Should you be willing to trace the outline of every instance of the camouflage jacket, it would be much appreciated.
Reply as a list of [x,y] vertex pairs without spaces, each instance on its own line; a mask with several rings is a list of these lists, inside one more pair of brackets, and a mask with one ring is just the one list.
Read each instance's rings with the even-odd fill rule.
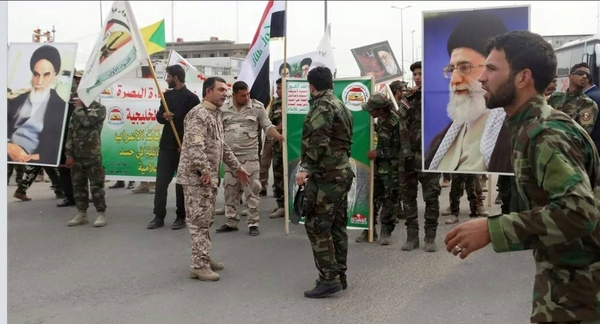
[[[278,98],[272,102],[268,117],[273,125],[277,126],[283,123],[282,106],[282,100]],[[272,149],[277,152],[282,152],[282,145],[279,141],[273,140]],[[280,130],[279,133],[283,133]],[[268,135],[267,138],[271,138]]]
[[220,109],[209,102],[205,101],[191,109],[184,119],[184,132],[176,183],[183,185],[205,186],[200,181],[201,174],[211,174],[211,187],[217,188],[219,181],[219,173],[221,160],[234,171],[240,170],[240,163],[224,140],[224,135],[222,113]]
[[273,126],[268,118],[263,104],[256,99],[250,99],[248,103],[239,110],[235,106],[233,100],[226,101],[221,109],[222,113],[225,141],[236,156],[256,156],[258,159],[259,138],[262,136],[261,129],[268,132]]
[[351,154],[351,150],[353,130],[353,119],[350,111],[334,93],[332,90],[326,90],[309,101],[310,109],[304,120],[301,147],[301,168],[307,170],[310,174],[331,172],[337,170],[344,170],[350,167],[349,161]]
[[400,156],[400,136],[399,123],[400,121],[398,115],[392,110],[390,110],[389,115],[385,120],[379,120],[376,127],[377,143],[377,156],[376,160],[377,172],[381,174],[393,173],[397,173],[398,169],[398,163]]
[[599,109],[596,103],[590,98],[582,92],[577,93],[569,92],[567,89],[567,92],[554,92],[548,100],[548,105],[565,113],[574,120],[586,130],[590,135],[598,115]]
[[512,133],[512,159],[519,199],[527,209],[523,211],[487,218],[493,247],[496,252],[518,251],[532,249],[537,269],[534,286],[531,322],[562,322],[600,319],[600,232],[599,221],[600,181],[598,170],[600,163],[595,146],[587,133],[565,114],[551,108],[545,101],[543,96],[539,95],[534,97],[505,121]]
[[407,99],[409,106],[408,107],[400,102],[399,105],[400,129],[401,153],[400,151],[400,171],[404,170],[406,160],[410,159],[414,159],[414,165],[417,171],[422,169],[422,158],[421,139],[422,135],[421,114],[421,90],[419,90]]
[[106,115],[106,107],[95,101],[87,108],[83,107],[75,108],[71,115],[69,122],[67,139],[65,146],[65,154],[67,157],[80,158],[93,158],[101,156],[101,135],[104,122]]

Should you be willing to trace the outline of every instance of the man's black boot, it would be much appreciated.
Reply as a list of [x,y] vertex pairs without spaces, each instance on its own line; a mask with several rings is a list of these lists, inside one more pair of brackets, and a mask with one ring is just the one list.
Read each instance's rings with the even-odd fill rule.
[[314,289],[307,291],[304,292],[304,296],[308,298],[322,298],[333,294],[338,292],[342,290],[342,286],[341,283],[334,284],[330,285],[319,283]]

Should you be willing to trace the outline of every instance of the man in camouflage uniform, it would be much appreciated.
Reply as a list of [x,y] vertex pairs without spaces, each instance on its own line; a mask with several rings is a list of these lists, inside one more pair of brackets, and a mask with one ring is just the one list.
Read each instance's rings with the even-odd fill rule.
[[[409,106],[408,102],[405,97],[408,90],[408,83],[404,81],[397,80],[392,82],[389,86],[398,107],[400,109],[401,105]],[[405,216],[401,196],[402,195],[398,194],[398,206],[396,214],[397,220],[401,219],[405,219]],[[398,115],[400,110],[395,110],[396,114]]]
[[12,176],[13,170],[16,172],[16,176],[15,181],[16,179],[16,183],[18,186],[21,182],[23,178],[24,172],[24,166],[22,165],[8,164],[7,167],[7,185],[9,185],[11,176]]
[[548,105],[556,109],[565,113],[580,125],[590,134],[594,127],[598,114],[598,106],[593,100],[583,93],[583,89],[587,88],[588,82],[591,77],[589,66],[585,63],[580,63],[572,66],[569,77],[569,89],[565,92],[554,92],[548,100]]
[[519,197],[527,208],[517,212],[469,221],[454,228],[446,237],[446,250],[463,258],[491,243],[496,252],[533,250],[536,266],[531,323],[600,323],[600,258],[599,200],[600,196],[600,162],[593,142],[585,130],[564,113],[551,108],[545,101],[544,90],[552,80],[557,66],[556,56],[551,45],[542,37],[527,31],[515,31],[491,38],[487,46],[486,69],[479,78],[485,88],[486,107],[504,107],[507,114],[506,123],[512,134],[512,160]]
[[355,176],[350,164],[353,124],[351,112],[333,92],[333,75],[327,67],[317,67],[309,71],[307,78],[311,97],[309,101],[310,109],[304,120],[301,149],[301,161],[299,170],[296,175],[296,183],[300,186],[304,186],[305,195],[304,202],[305,226],[312,248],[316,266],[319,271],[319,279],[316,287],[304,293],[306,298],[319,298],[333,294],[347,287],[346,274],[347,266],[348,238],[346,229],[347,219],[348,194]]
[[189,111],[184,120],[184,132],[176,182],[183,186],[186,212],[186,221],[191,237],[192,252],[190,277],[205,281],[219,281],[219,276],[215,271],[224,269],[224,264],[210,259],[210,253],[211,243],[209,229],[214,220],[213,215],[219,180],[219,171],[221,160],[231,169],[235,171],[240,182],[244,185],[248,185],[248,176],[231,150],[224,140],[222,113],[220,109],[226,99],[227,93],[226,81],[219,77],[211,77],[206,79],[203,85],[203,102]]
[[[281,142],[274,141],[271,146],[272,151],[273,171],[273,176],[274,180],[273,189],[277,204],[277,209],[268,216],[271,218],[280,218],[285,216],[284,203],[283,152],[283,146]],[[278,131],[281,133],[283,124],[282,111],[282,80],[280,77],[276,82],[276,90],[277,98],[273,102],[269,114],[269,118]]]
[[76,98],[74,110],[69,121],[69,127],[65,150],[66,161],[65,166],[72,169],[71,174],[73,185],[73,192],[78,212],[76,216],[68,222],[69,226],[88,224],[87,211],[89,205],[88,192],[91,191],[93,202],[97,212],[97,217],[94,223],[94,227],[101,227],[106,225],[105,214],[106,206],[104,186],[105,172],[102,162],[101,147],[101,134],[106,113],[106,107],[94,101],[88,108],[80,99]]
[[400,172],[400,186],[405,216],[406,214],[407,242],[402,246],[402,250],[409,251],[419,247],[419,233],[417,199],[418,184],[421,183],[424,199],[426,206],[424,215],[425,219],[425,250],[429,252],[435,252],[437,248],[435,241],[439,215],[440,173],[427,173],[421,172],[422,164],[422,157],[421,140],[422,136],[421,113],[421,85],[422,79],[421,62],[417,61],[410,66],[416,86],[408,95],[409,107],[404,105],[400,106],[400,129],[401,147]]
[[[233,84],[233,97],[231,101],[226,102],[222,110],[225,141],[249,175],[251,184],[258,183],[258,191],[253,191],[254,185],[246,187],[244,191],[246,207],[248,212],[247,219],[247,224],[249,228],[249,235],[254,236],[259,235],[259,213],[258,209],[259,205],[261,188],[260,183],[260,166],[258,152],[259,127],[265,131],[268,135],[279,141],[283,141],[283,136],[277,131],[268,118],[262,103],[249,97],[249,87],[244,81],[238,81]],[[237,231],[240,220],[238,210],[240,199],[240,191],[241,187],[236,176],[235,171],[225,166],[224,188],[225,192],[225,214],[227,222],[217,229],[216,233],[223,233]]]
[[[362,104],[362,109],[378,120],[377,125],[376,132],[378,140],[376,150],[368,151],[367,158],[375,163],[374,197],[381,198],[381,211],[378,216],[381,218],[381,245],[389,245],[391,234],[395,228],[397,218],[396,213],[398,209],[399,183],[398,167],[400,154],[399,118],[392,108],[392,102],[383,95],[378,93],[372,96],[367,102]],[[368,241],[368,230],[364,230],[361,235],[355,241],[359,243],[363,243]],[[375,217],[375,224],[377,224],[377,217]],[[374,225],[375,233],[377,232]]]
[[452,174],[452,178],[451,187],[449,195],[450,205],[446,210],[441,213],[445,216],[451,215],[452,216],[445,221],[446,224],[454,224],[459,222],[460,206],[460,201],[463,195],[463,191],[467,191],[467,197],[469,202],[470,214],[470,218],[476,218],[480,216],[489,216],[483,205],[483,194],[480,176],[473,174]]

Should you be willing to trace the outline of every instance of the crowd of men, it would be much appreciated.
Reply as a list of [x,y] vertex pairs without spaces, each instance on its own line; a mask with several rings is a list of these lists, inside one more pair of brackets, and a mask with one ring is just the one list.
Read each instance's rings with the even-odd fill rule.
[[[483,178],[473,174],[452,174],[447,224],[458,223],[460,197],[466,188],[472,220],[455,226],[445,238],[446,251],[463,258],[491,243],[497,253],[533,249],[537,268],[534,290],[532,322],[599,321],[600,315],[597,309],[600,293],[600,230],[598,226],[600,189],[599,161],[597,146],[590,136],[595,130],[600,92],[593,84],[589,66],[583,62],[572,67],[567,92],[555,92],[556,57],[551,46],[540,35],[518,30],[494,36],[472,57],[484,62],[478,65],[470,61],[452,62],[447,70],[452,82],[474,82],[485,92],[483,113],[501,110],[505,119],[503,125],[511,135],[507,145],[512,176],[501,177],[498,184],[503,214],[490,216],[482,206]],[[176,173],[176,216],[172,229],[189,228],[192,248],[190,276],[205,281],[217,281],[225,264],[210,257],[211,239],[209,230],[214,220],[221,162],[225,165],[224,190],[226,223],[217,229],[217,233],[238,232],[241,202],[245,203],[249,236],[259,236],[259,203],[267,188],[261,164],[267,168],[270,153],[275,175],[274,192],[278,206],[269,217],[283,217],[282,116],[281,79],[277,80],[277,97],[268,113],[261,103],[249,97],[249,86],[241,81],[236,82],[229,98],[225,80],[213,76],[204,81],[201,100],[185,87],[185,73],[182,67],[175,65],[167,68],[167,80],[170,90],[164,93],[166,106],[160,105],[157,122],[174,126],[165,128],[160,141],[155,189],[153,218],[147,229],[165,226],[167,189]],[[355,175],[350,165],[352,139],[354,124],[351,112],[333,92],[333,75],[327,67],[316,67],[308,72],[307,80],[311,97],[302,130],[300,165],[294,181],[302,188],[297,196],[319,275],[315,287],[303,293],[307,298],[321,298],[347,289],[348,249],[347,221],[348,193]],[[420,182],[425,203],[423,242],[426,251],[435,253],[440,204],[442,173],[423,172],[434,160],[438,148],[422,153],[421,93],[422,71],[421,61],[409,66],[416,86],[409,90],[401,81],[390,84],[394,99],[381,94],[373,94],[361,107],[376,120],[377,147],[367,153],[367,158],[375,162],[376,220],[380,223],[379,244],[388,245],[399,218],[405,218],[406,238],[401,250],[409,251],[419,248],[421,241],[417,208],[417,192]],[[73,93],[69,102],[68,121],[59,169],[46,168],[55,189],[65,197],[64,205],[75,204],[77,213],[68,226],[88,224],[87,211],[91,200],[96,210],[95,227],[106,226],[105,173],[102,165],[101,134],[107,108],[96,101],[87,106],[77,98],[75,89],[82,74],[75,72]],[[14,197],[28,201],[26,191],[42,168],[28,165]],[[265,146],[270,148],[261,162],[261,132],[266,134]],[[356,241],[366,242],[366,231]],[[450,52],[466,48],[460,44]]]

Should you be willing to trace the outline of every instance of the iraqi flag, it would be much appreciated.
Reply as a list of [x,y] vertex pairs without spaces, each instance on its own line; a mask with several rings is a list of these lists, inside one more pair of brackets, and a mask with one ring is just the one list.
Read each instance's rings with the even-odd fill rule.
[[239,75],[236,81],[243,81],[249,85],[251,98],[255,99],[263,103],[267,107],[270,102],[270,84],[269,80],[270,70],[270,40],[285,37],[285,7],[286,9],[285,1],[281,1],[269,0],[253,40],[248,54],[243,64]]

